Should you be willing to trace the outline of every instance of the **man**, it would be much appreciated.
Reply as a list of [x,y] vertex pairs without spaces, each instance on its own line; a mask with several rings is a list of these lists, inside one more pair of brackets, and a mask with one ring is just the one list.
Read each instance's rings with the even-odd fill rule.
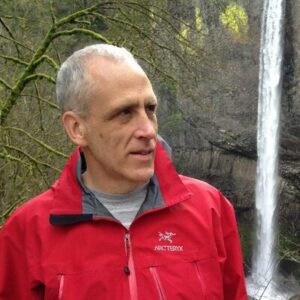
[[67,163],[59,179],[49,190],[24,204],[8,219],[0,233],[0,299],[12,300],[29,299],[69,299],[74,300],[101,299],[168,299],[245,300],[246,296],[239,239],[232,207],[220,192],[206,183],[177,174],[166,151],[167,146],[157,134],[157,100],[148,77],[126,49],[102,44],[90,46],[76,52],[62,65],[57,78],[57,98],[62,111],[62,121],[68,136],[78,147]]

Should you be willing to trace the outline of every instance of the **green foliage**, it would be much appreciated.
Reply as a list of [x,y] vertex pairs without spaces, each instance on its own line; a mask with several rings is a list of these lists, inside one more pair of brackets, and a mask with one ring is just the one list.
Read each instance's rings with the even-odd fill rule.
[[176,130],[184,124],[184,122],[182,114],[180,111],[174,111],[173,113],[169,115],[165,122],[162,122],[160,126],[160,131],[175,130]]
[[195,26],[197,31],[199,31],[200,33],[203,28],[203,23],[202,18],[200,13],[200,9],[201,8],[197,7],[195,9]]
[[[149,0],[130,1],[78,0],[52,1],[48,0],[2,0],[0,6],[0,67],[1,71],[0,78],[0,206],[1,216],[18,202],[31,197],[49,187],[59,174],[67,156],[74,147],[67,138],[59,122],[60,114],[55,98],[55,83],[56,73],[62,61],[74,51],[88,44],[104,42],[126,47],[134,54],[145,69],[154,85],[166,85],[170,96],[166,107],[169,117],[161,125],[161,129],[171,132],[182,128],[183,116],[173,100],[179,92],[187,99],[197,99],[194,90],[200,89],[199,81],[210,80],[212,70],[220,68],[210,50],[206,51],[214,33],[209,26],[205,8],[217,7],[216,11],[220,12],[217,4],[225,0],[204,1],[204,6],[195,7],[185,1]],[[174,104],[176,108],[169,108]]]
[[298,240],[294,237],[285,233],[286,234],[280,234],[279,239],[279,252],[281,259],[287,259],[291,261],[293,261],[299,264],[300,266],[300,241]]
[[[109,2],[101,0],[66,0],[61,2],[48,0],[2,0],[0,6],[0,67],[1,71],[0,78],[0,215],[0,223],[6,218],[13,208],[25,199],[30,198],[50,186],[58,175],[73,146],[67,138],[59,122],[60,114],[55,98],[55,83],[56,73],[62,61],[76,49],[91,43],[104,42],[126,47],[138,58],[154,82],[163,82],[175,92],[178,85],[177,69],[182,76],[190,67],[186,54],[180,46],[179,31],[182,22],[169,13],[168,0],[115,1]],[[180,118],[172,116],[168,122],[169,125],[177,122]],[[191,49],[195,48],[188,40],[184,40],[184,44]]]
[[[195,7],[194,10],[194,15],[192,20],[187,22],[182,22],[180,29],[180,32],[178,38],[181,44],[181,47],[188,53],[192,56],[194,56],[198,54],[194,51],[198,48],[202,48],[205,44],[205,39],[208,35],[209,33],[208,28],[205,24],[201,15],[201,12],[199,7]],[[194,47],[190,47],[191,43]]]
[[239,228],[238,226],[239,231],[242,249],[243,256],[245,268],[245,270],[247,273],[250,269],[251,262],[252,258],[252,254],[254,243],[254,239],[253,226],[251,226],[247,224],[239,224]]
[[248,16],[244,8],[241,6],[235,3],[230,3],[226,8],[224,12],[220,14],[220,20],[223,25],[229,32],[235,40],[239,42],[243,42],[246,41],[248,32]]
[[[300,265],[300,248],[299,239],[297,239],[293,236],[285,232],[279,232],[276,247],[279,254],[279,265],[281,261],[290,261]],[[239,223],[239,230],[244,260],[245,270],[247,272],[249,272],[251,267],[253,252],[255,244],[255,233],[252,225]],[[295,274],[298,280],[300,280],[300,274]]]

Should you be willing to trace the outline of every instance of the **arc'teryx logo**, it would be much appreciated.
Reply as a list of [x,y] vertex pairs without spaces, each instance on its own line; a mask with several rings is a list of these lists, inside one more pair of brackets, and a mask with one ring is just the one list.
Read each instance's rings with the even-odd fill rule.
[[172,238],[172,237],[176,235],[176,234],[172,232],[167,232],[167,231],[164,233],[160,232],[158,233],[159,235],[159,241],[168,241],[169,243],[173,243]]
[[183,250],[183,246],[181,245],[169,245],[172,244],[173,244],[173,238],[176,234],[177,233],[166,231],[164,232],[158,232],[158,240],[159,242],[163,241],[167,241],[170,244],[165,245],[155,245],[154,248],[155,251],[165,251],[178,252],[182,252]]

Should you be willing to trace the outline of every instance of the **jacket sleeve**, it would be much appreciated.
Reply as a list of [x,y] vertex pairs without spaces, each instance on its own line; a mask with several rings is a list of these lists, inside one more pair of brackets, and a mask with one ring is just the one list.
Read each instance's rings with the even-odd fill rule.
[[220,223],[221,228],[220,229],[223,236],[222,239],[222,244],[220,247],[221,258],[223,267],[223,276],[224,296],[224,300],[246,300],[247,298],[246,288],[243,267],[243,261],[238,230],[235,216],[233,207],[227,199],[220,193],[221,222]]
[[27,299],[34,300],[43,299],[43,290],[31,287],[32,281],[31,279],[30,268],[27,257],[26,232],[26,224],[19,219],[18,216],[12,216],[3,226],[0,230],[0,300],[23,300]]

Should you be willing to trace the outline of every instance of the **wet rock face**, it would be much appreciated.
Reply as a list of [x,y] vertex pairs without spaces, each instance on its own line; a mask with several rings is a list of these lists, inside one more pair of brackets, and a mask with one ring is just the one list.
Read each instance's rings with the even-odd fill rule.
[[[237,43],[228,37],[215,41],[214,49],[219,69],[210,73],[213,82],[201,81],[194,90],[197,101],[193,101],[185,95],[184,91],[177,91],[176,96],[169,96],[174,112],[174,105],[181,111],[184,122],[177,126],[163,129],[161,133],[172,146],[174,151],[173,155],[178,169],[183,173],[205,180],[221,189],[224,193],[235,205],[240,221],[253,221],[255,193],[256,165],[256,140],[259,58],[260,30],[259,26],[262,9],[262,1],[258,0],[250,1],[243,0],[244,5],[249,16],[249,37],[245,43]],[[286,6],[285,37],[283,71],[283,87],[281,119],[279,177],[280,187],[278,218],[283,227],[300,238],[300,85],[300,1],[287,0]],[[160,116],[161,124],[170,111],[170,107],[165,106]],[[163,94],[162,100],[167,96]]]
[[286,4],[285,33],[285,46],[283,70],[284,71],[283,86],[282,117],[281,148],[281,156],[282,160],[292,162],[299,162],[300,152],[300,50],[300,5],[299,1],[294,1],[288,0]]
[[279,167],[281,178],[281,187],[279,213],[279,220],[284,226],[289,228],[300,239],[300,225],[299,221],[300,217],[300,50],[300,5],[299,1],[288,0],[286,4],[285,29],[284,49],[283,74],[283,94],[282,99],[281,122],[280,151],[280,162]]

